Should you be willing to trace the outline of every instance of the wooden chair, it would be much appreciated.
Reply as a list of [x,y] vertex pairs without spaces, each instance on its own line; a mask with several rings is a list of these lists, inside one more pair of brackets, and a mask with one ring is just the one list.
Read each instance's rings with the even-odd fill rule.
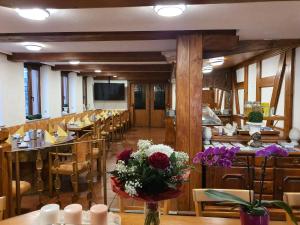
[[[145,203],[141,205],[136,205],[134,200],[130,199],[131,200],[133,204],[129,205],[124,203],[128,199],[125,199],[119,196],[118,198],[119,204],[119,209],[120,213],[139,211],[144,211],[145,205],[147,203]],[[171,200],[165,200],[160,202],[161,204],[160,211],[163,213],[161,214],[167,215],[169,214],[170,206],[170,204]]]
[[[283,199],[293,210],[294,215],[298,217],[299,219],[300,213],[300,209],[299,211],[300,205],[300,193],[298,192],[285,192],[283,195]],[[288,225],[292,225],[294,224],[291,220],[288,214],[285,211],[286,216],[286,220]]]
[[[89,161],[88,156],[91,152],[91,145],[92,133],[87,133],[77,139],[76,143],[72,145],[72,153],[68,153],[50,152],[49,155],[49,191],[51,196],[53,192],[53,175],[63,175],[70,176],[72,184],[73,190],[73,201],[76,201],[78,197],[78,185],[79,175],[90,170],[89,164],[91,167],[91,161]],[[61,187],[56,187],[54,188],[58,189]],[[57,176],[55,179],[59,179]],[[57,186],[57,181],[55,183]]]
[[[207,206],[207,211],[204,206],[204,203],[213,203],[220,202],[221,200],[217,198],[212,198],[206,195],[205,191],[209,189],[193,189],[193,198],[195,206],[196,216],[224,217],[228,217],[232,218],[239,217],[239,213],[237,210],[233,211],[232,208],[232,204],[228,203],[228,205],[224,206],[219,206],[211,207]],[[249,196],[249,190],[233,189],[214,189],[212,190],[220,191],[226,193],[232,194],[243,199],[247,201],[250,201],[250,195],[252,200],[253,199],[254,193],[252,189]]]
[[4,197],[0,197],[0,222],[3,218],[3,215],[6,208],[6,197],[2,196]]

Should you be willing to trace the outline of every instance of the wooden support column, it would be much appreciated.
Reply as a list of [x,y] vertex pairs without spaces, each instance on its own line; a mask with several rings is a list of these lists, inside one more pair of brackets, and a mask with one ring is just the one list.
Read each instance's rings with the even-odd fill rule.
[[[176,150],[180,151],[184,151],[188,153],[192,164],[192,160],[196,153],[202,150],[202,79],[203,81],[202,66],[203,44],[201,35],[186,35],[184,36],[179,36],[177,40],[176,89]],[[190,181],[185,186],[183,195],[178,198],[177,206],[179,211],[186,211],[193,210],[193,206],[192,189],[200,187],[202,176],[199,167],[190,174]]]

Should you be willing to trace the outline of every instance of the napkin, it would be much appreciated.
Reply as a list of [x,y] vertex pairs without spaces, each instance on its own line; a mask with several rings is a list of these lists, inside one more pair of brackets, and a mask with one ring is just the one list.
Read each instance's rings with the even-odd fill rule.
[[59,137],[66,137],[69,135],[59,126],[58,125],[57,133]]
[[87,117],[85,118],[84,119],[84,124],[86,125],[90,125],[91,123],[90,119]]
[[74,123],[74,117],[73,117],[69,120],[68,124],[69,122],[69,124]]
[[24,126],[21,126],[15,133],[15,134],[19,134],[20,136],[24,136],[25,132],[24,131]]
[[45,131],[45,142],[48,143],[54,144],[56,141],[54,137],[47,131]]
[[81,127],[82,125],[82,121],[81,123],[80,119],[77,119],[75,123],[77,126]]
[[11,145],[11,135],[9,133],[9,135],[6,141],[5,140],[6,143]]
[[67,123],[66,122],[64,118],[61,122],[63,124]]

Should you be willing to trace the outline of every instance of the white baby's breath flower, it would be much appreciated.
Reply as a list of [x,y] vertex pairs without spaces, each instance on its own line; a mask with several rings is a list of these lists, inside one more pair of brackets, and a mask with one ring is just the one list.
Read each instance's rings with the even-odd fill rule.
[[146,140],[139,140],[137,144],[138,150],[140,151],[144,151],[149,148],[152,144],[152,141]]
[[176,162],[177,165],[182,165],[186,164],[189,160],[189,155],[187,153],[183,152],[175,152]]
[[148,156],[150,156],[154,153],[159,152],[166,154],[169,158],[174,151],[171,147],[166,145],[160,144],[157,145],[153,145],[148,149],[145,150],[145,154]]
[[124,161],[120,160],[118,160],[117,165],[116,163],[115,169],[119,174],[126,173],[127,172],[127,168]]
[[142,187],[141,183],[137,180],[133,180],[135,181],[126,181],[124,186],[125,190],[125,191],[129,196],[133,197],[138,195],[137,190],[137,188],[141,188]]
[[140,162],[142,162],[146,156],[145,153],[145,151],[141,150],[139,151],[133,152],[131,155],[131,157]]

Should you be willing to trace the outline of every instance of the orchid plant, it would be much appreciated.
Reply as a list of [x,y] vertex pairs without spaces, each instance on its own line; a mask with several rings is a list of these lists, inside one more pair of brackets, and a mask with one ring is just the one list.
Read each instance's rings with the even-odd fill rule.
[[[231,194],[226,193],[211,189],[206,191],[206,194],[210,197],[222,200],[225,202],[230,202],[240,206],[241,209],[251,215],[256,216],[262,216],[266,214],[266,207],[275,206],[281,208],[287,212],[291,218],[291,220],[297,225],[297,221],[295,217],[292,212],[292,210],[285,202],[278,200],[274,200],[270,201],[262,200],[262,196],[265,179],[267,162],[271,157],[283,157],[288,156],[288,151],[276,145],[271,145],[267,147],[260,150],[256,151],[256,157],[264,157],[261,169],[262,170],[260,182],[260,186],[259,199],[252,198],[250,189],[253,185],[249,185],[249,192],[250,200],[249,202]],[[197,153],[193,160],[194,164],[200,164],[204,166],[213,166],[230,168],[233,162],[236,158],[236,153],[238,153],[240,149],[234,147],[230,148],[222,147],[211,147],[202,152]],[[249,163],[248,159],[248,172],[249,178],[251,172]]]

